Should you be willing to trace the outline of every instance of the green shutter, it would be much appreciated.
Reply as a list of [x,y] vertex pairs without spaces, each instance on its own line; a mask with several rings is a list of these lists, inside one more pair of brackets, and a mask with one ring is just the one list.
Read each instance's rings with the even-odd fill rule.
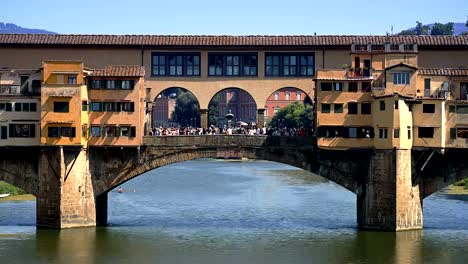
[[456,139],[457,137],[457,132],[456,128],[450,128],[450,138],[452,139]]

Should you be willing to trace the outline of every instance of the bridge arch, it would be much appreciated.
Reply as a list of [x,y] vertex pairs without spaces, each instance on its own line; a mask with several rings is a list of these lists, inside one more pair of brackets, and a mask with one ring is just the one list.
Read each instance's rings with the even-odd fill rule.
[[[159,92],[154,98],[153,102],[152,121],[152,127],[168,127],[175,125],[175,121],[182,126],[199,126],[200,122],[200,104],[198,98],[190,90],[183,87],[174,86],[172,87],[168,87]],[[171,120],[171,113],[176,109],[176,101],[179,96],[187,96],[187,107],[183,108],[187,110],[180,114],[177,120]]]
[[[93,175],[98,176],[94,178],[94,191],[96,196],[106,193],[125,182],[152,170],[175,163],[204,158],[244,158],[271,161],[289,165],[315,173],[355,193],[357,192],[357,180],[352,176],[357,171],[361,170],[360,164],[354,161],[349,163],[335,162],[336,156],[325,162],[318,163],[316,159],[315,150],[304,143],[305,139],[301,139],[293,144],[297,146],[283,148],[278,145],[287,142],[294,142],[295,139],[285,137],[247,136],[242,135],[233,140],[231,136],[207,136],[151,137],[159,143],[143,148],[137,160],[135,153],[131,154],[128,150],[117,153],[113,150],[114,155],[105,155],[105,149],[95,149],[98,153],[91,153],[94,157],[89,159],[99,163],[95,165]],[[255,145],[258,140],[266,141],[261,147]],[[96,157],[102,157],[106,160],[96,161]],[[239,147],[239,142],[243,142],[244,146]],[[178,147],[169,147],[175,143]],[[344,172],[351,169],[352,173]]]
[[[219,91],[211,97],[208,107],[209,124],[214,124],[218,126],[227,125],[225,117],[229,110],[231,110],[234,117],[233,122],[241,121],[246,122],[257,122],[257,113],[258,105],[253,96],[247,90],[237,87],[227,87]],[[217,114],[217,121],[213,120]]]

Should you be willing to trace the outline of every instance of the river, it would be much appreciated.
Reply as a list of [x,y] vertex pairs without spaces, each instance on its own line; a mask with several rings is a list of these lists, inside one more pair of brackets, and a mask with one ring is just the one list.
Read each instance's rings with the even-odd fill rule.
[[0,202],[0,263],[205,263],[412,263],[468,263],[468,196],[437,193],[424,200],[424,231],[393,232],[366,232],[356,230],[356,199],[354,194],[324,179],[286,165],[263,161],[234,161],[196,160],[171,165],[149,172],[122,185],[124,192],[120,194],[115,191],[109,192],[109,226],[104,228],[82,228],[58,231],[35,229],[35,201]]

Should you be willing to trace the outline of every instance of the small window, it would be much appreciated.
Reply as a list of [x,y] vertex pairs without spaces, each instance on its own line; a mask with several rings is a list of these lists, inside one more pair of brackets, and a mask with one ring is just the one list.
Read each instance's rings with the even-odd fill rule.
[[279,92],[275,92],[274,96],[274,100],[279,100]]
[[60,112],[64,113],[69,112],[69,102],[54,102],[54,103],[53,107],[54,105],[53,111],[56,112]]
[[468,137],[468,128],[457,128],[456,131],[456,137],[461,138],[467,139]]
[[301,93],[302,92],[298,91],[296,93],[296,100],[302,100],[301,97],[302,99]]
[[399,109],[399,100],[395,100],[394,103],[394,107],[395,109]]
[[343,113],[343,104],[334,104],[334,113]]
[[393,80],[393,84],[396,85],[400,85],[409,84],[410,82],[410,76],[409,72],[396,72],[392,73]]
[[105,136],[108,137],[115,137],[116,135],[116,127],[114,126],[106,126],[105,129]]
[[61,137],[65,137],[74,138],[76,135],[76,129],[73,127],[61,127],[60,132]]
[[116,103],[114,102],[103,102],[103,111],[111,112],[115,112],[116,110]]
[[89,110],[96,112],[102,111],[101,109],[101,105],[103,105],[99,102],[91,102],[91,109]]
[[82,101],[82,111],[87,111],[88,109],[88,101]]
[[362,103],[361,106],[361,114],[371,114],[371,103]]
[[36,112],[37,110],[37,103],[30,103],[30,112]]
[[357,114],[358,112],[358,104],[354,102],[350,102],[349,104],[348,102],[348,114]]
[[358,90],[358,83],[356,82],[349,82],[348,87],[348,91],[351,92],[357,92]]
[[25,112],[30,112],[30,103],[22,103],[22,111]]
[[94,137],[100,137],[101,135],[101,127],[97,126],[91,126],[91,136]]
[[456,111],[456,106],[454,105],[450,105],[449,108],[449,112],[451,113],[455,113]]
[[349,127],[348,130],[348,137],[351,138],[357,138],[358,136],[357,132],[358,132],[357,128],[355,127]]
[[105,88],[108,89],[114,89],[116,88],[115,81],[116,80],[106,80],[106,84]]
[[[33,124],[9,124],[9,137],[14,138],[34,138],[35,136],[35,125]],[[2,129],[2,137],[3,135],[4,134],[6,138],[6,129]]]
[[333,83],[333,87],[334,91],[343,91],[343,83],[339,82],[335,82],[337,83]]
[[385,111],[386,106],[385,101],[380,101],[379,105],[380,107],[379,106],[380,111]]
[[67,80],[67,84],[76,84],[77,82],[77,77],[75,76],[68,76]]
[[394,138],[399,138],[400,136],[400,132],[399,128],[395,128],[393,132],[394,132]]
[[379,128],[379,138],[384,139],[386,139],[388,136],[388,129],[386,128]]
[[287,91],[285,93],[285,100],[290,100],[290,93],[291,92]]
[[5,111],[7,112],[11,112],[12,110],[12,103],[5,103]]
[[423,113],[435,113],[435,104],[423,104]]
[[362,92],[371,92],[371,82],[362,82]]
[[48,137],[51,138],[59,138],[60,136],[60,128],[58,127],[49,127],[48,130]]
[[321,87],[321,91],[331,91],[332,89],[333,83],[329,82],[322,82],[320,86]]
[[124,126],[120,127],[120,136],[124,136],[129,137],[130,135],[130,127],[128,126]]
[[134,89],[134,81],[132,80],[123,80],[121,83],[121,89],[127,90]]
[[450,128],[450,138],[452,139],[456,139],[457,137],[457,129],[455,128]]
[[323,104],[322,102],[321,106],[322,104],[322,113],[330,113],[331,109],[331,105],[329,104]]
[[121,105],[121,111],[126,112],[134,112],[134,102],[122,102]]
[[432,127],[419,127],[418,130],[418,137],[421,138],[433,138],[434,134],[434,128]]
[[90,87],[92,89],[98,89],[102,88],[102,81],[100,80],[91,80]]
[[14,111],[17,112],[21,112],[22,110],[22,104],[20,103],[15,103],[14,106]]

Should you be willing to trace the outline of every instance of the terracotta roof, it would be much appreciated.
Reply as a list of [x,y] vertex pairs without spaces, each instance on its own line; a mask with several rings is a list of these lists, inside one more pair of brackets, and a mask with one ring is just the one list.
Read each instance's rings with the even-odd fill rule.
[[443,76],[468,76],[468,69],[445,68],[444,68],[420,68],[417,74],[424,75]]
[[260,35],[239,36],[216,35],[104,35],[70,35],[28,34],[0,34],[0,45],[99,45],[126,46],[348,46],[352,44],[369,44],[384,45],[388,38],[392,44],[417,44],[423,46],[468,46],[468,36],[387,36],[329,35],[316,36],[304,35],[276,36]]
[[143,66],[135,66],[131,65],[133,66],[108,66],[104,69],[96,69],[91,71],[93,71],[91,75],[93,76],[102,77],[143,77],[145,74],[145,70]]
[[325,81],[352,81],[371,81],[374,79],[371,77],[318,77],[314,79],[316,80]]

